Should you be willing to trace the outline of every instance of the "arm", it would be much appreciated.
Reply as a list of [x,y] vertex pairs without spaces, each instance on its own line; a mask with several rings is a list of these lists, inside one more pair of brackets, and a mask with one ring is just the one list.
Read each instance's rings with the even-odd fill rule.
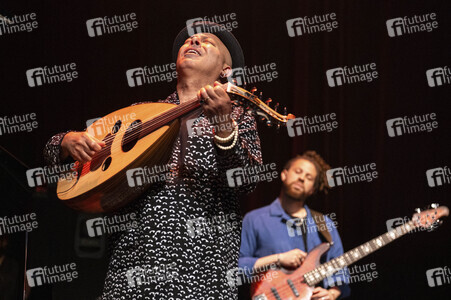
[[[251,167],[255,165],[262,164],[260,142],[254,117],[246,113],[242,107],[236,107],[232,108],[232,103],[229,97],[220,83],[216,82],[213,87],[207,86],[198,91],[198,99],[208,99],[203,106],[205,115],[211,120],[218,120],[218,123],[214,124],[216,130],[215,134],[220,137],[227,137],[232,133],[234,126],[231,119],[235,120],[238,126],[238,136],[237,141],[234,147],[228,150],[222,150],[215,146],[218,167],[227,186],[226,172],[231,169]],[[256,183],[251,184],[244,184],[236,188],[238,192],[245,193],[251,192],[255,188]]]
[[256,269],[271,265],[272,264],[276,264],[289,269],[295,269],[300,266],[307,255],[307,253],[299,249],[294,249],[289,251],[277,254],[275,254],[259,258],[255,263],[254,268]]
[[44,149],[44,157],[48,162],[49,164],[54,165],[60,164],[70,156],[75,160],[84,163],[91,160],[92,156],[103,147],[105,146],[105,142],[99,140],[85,132],[67,132],[54,135],[47,143]]

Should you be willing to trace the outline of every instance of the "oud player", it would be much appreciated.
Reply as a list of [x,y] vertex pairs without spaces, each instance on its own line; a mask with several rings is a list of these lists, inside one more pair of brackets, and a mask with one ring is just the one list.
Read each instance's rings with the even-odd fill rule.
[[[201,109],[189,115],[197,131],[208,133],[203,135],[188,135],[186,124],[187,116],[182,122],[179,135],[172,148],[168,165],[175,166],[171,171],[172,175],[143,193],[140,197],[122,209],[116,214],[136,213],[138,226],[110,235],[111,256],[101,299],[237,299],[237,290],[227,284],[226,271],[237,267],[239,254],[240,228],[225,232],[209,229],[207,234],[196,235],[190,234],[187,224],[193,220],[230,219],[230,216],[239,216],[238,198],[239,194],[253,191],[254,185],[245,185],[231,189],[227,184],[226,171],[233,168],[246,167],[262,163],[259,139],[254,118],[238,107],[232,106],[231,100],[219,82],[226,82],[232,68],[244,67],[244,56],[238,41],[231,33],[210,22],[203,22],[197,26],[198,32],[190,36],[186,27],[175,38],[172,53],[176,62],[177,78],[176,91],[162,101],[179,105],[197,97],[203,101]],[[46,145],[44,152],[46,158],[53,164],[61,164],[71,159],[84,163],[89,161],[106,144],[84,132],[71,132],[54,135]],[[216,124],[210,124],[208,120],[218,120]],[[217,129],[212,133],[212,125]]]

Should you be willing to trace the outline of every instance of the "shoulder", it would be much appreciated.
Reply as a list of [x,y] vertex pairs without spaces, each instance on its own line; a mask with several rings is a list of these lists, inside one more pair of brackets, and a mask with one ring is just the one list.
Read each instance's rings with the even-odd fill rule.
[[245,215],[245,220],[252,221],[254,221],[262,218],[263,217],[269,216],[270,205],[268,205],[257,209],[255,209],[249,212]]
[[337,218],[336,213],[330,213],[324,214],[309,208],[308,208],[312,217],[315,221],[323,222],[327,224],[329,228],[329,225],[335,227],[335,226],[337,222]]

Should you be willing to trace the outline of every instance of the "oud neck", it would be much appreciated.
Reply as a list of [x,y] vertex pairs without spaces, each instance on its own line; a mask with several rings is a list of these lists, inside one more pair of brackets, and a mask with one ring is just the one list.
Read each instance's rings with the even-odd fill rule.
[[200,102],[196,99],[192,99],[181,104],[165,112],[151,120],[143,124],[143,128],[142,135],[145,136],[149,134],[158,128],[178,118],[195,109],[200,106]]
[[416,227],[413,221],[412,221],[400,226],[365,243],[321,265],[311,271],[304,274],[303,276],[306,283],[311,286],[316,285],[324,279],[332,275],[338,271],[372,253],[400,237],[411,231]]

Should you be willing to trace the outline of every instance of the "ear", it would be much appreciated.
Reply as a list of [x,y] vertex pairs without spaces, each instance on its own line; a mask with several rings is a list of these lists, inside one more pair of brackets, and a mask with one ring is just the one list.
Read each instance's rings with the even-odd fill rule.
[[221,74],[222,79],[223,78],[226,78],[230,76],[231,74],[232,76],[232,69],[228,64],[224,64]]
[[280,175],[281,177],[281,181],[284,182],[285,182],[287,175],[287,170],[285,169],[283,170],[282,171]]

